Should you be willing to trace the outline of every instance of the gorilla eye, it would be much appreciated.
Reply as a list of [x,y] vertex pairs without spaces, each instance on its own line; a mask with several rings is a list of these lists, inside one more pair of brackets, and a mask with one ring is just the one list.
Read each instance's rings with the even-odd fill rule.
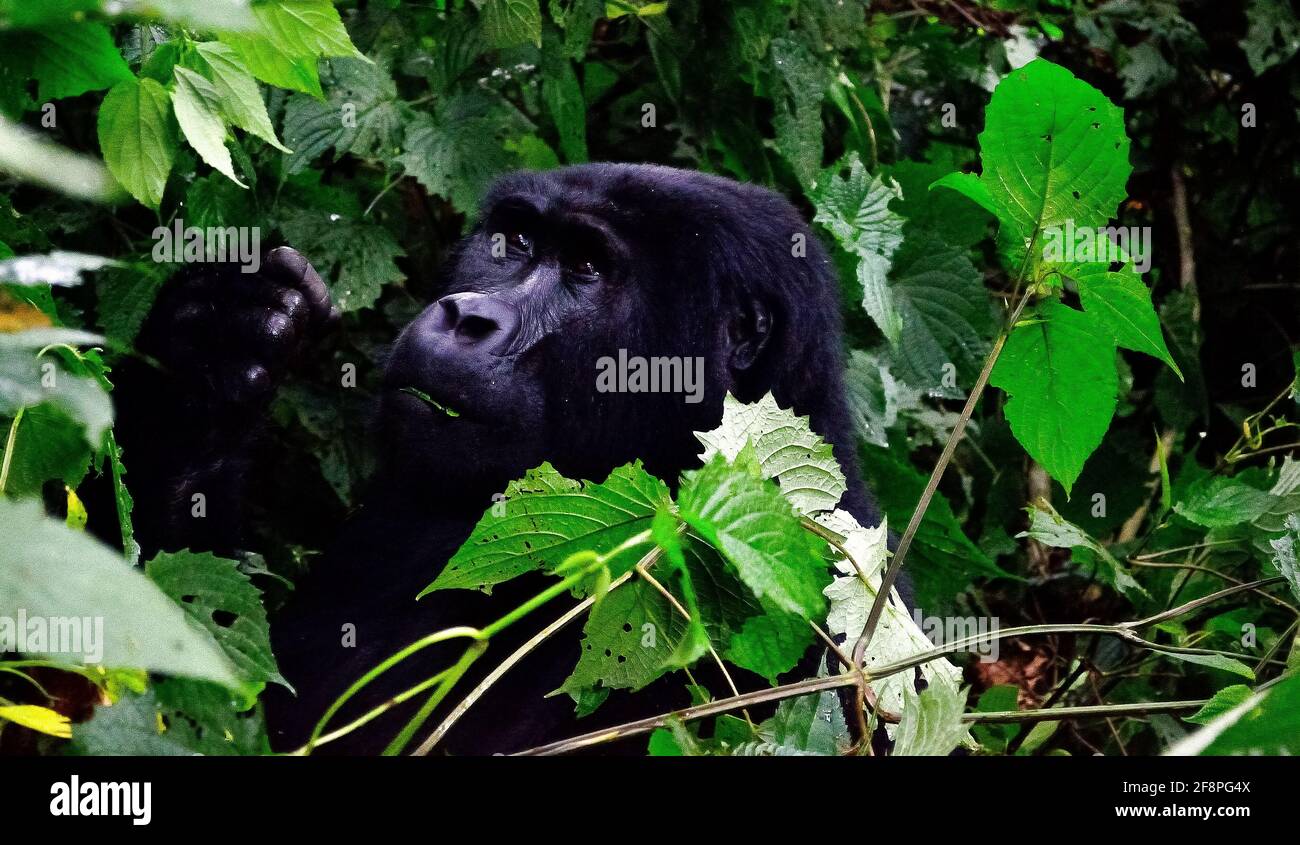
[[594,259],[578,258],[570,263],[570,267],[571,271],[581,276],[589,277],[593,279],[601,277],[603,274],[599,264]]
[[521,231],[513,231],[508,234],[507,241],[510,246],[525,252],[532,252],[533,242],[528,235]]

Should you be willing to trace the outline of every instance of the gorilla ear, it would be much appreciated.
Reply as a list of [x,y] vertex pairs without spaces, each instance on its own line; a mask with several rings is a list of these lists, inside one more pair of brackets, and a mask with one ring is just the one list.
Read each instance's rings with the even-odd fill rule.
[[742,304],[737,314],[734,315],[728,330],[731,347],[729,364],[732,370],[737,373],[749,370],[759,358],[772,335],[772,317],[766,305],[756,299],[751,299]]

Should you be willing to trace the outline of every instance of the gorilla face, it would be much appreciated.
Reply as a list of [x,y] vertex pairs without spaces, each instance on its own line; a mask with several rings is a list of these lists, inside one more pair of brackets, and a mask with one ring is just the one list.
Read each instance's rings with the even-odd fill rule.
[[[670,479],[695,461],[698,446],[691,432],[716,426],[727,391],[750,400],[773,388],[784,405],[797,404],[808,387],[799,372],[832,373],[817,342],[800,341],[796,324],[812,322],[807,337],[838,339],[837,310],[825,260],[798,214],[786,201],[766,190],[692,172],[642,165],[583,165],[542,174],[518,173],[499,181],[483,204],[478,225],[457,248],[448,272],[445,293],[401,333],[386,370],[381,420],[390,464],[426,485],[455,484],[458,495],[490,493],[545,459],[570,476],[602,479],[611,468],[639,457],[651,471]],[[776,354],[786,359],[777,368],[769,360]],[[803,255],[790,246],[803,237]]]

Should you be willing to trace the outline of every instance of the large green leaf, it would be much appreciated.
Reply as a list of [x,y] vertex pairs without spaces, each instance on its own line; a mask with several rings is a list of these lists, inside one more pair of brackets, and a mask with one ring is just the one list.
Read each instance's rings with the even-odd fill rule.
[[174,70],[174,86],[171,97],[176,119],[189,145],[211,166],[238,184],[243,185],[235,175],[230,153],[226,145],[226,127],[222,112],[222,99],[213,83],[188,68],[177,66]]
[[1072,221],[1075,226],[1104,227],[1126,197],[1125,187],[1131,168],[1128,158],[1129,142],[1124,127],[1123,112],[1099,91],[1059,66],[1040,58],[1008,74],[995,89],[985,115],[985,128],[979,137],[983,172],[977,183],[968,177],[940,182],[967,194],[999,217],[1003,245],[1017,257],[1028,257],[1030,266],[1037,261],[1043,230]]
[[1268,690],[1257,693],[1213,720],[1169,749],[1166,753],[1173,756],[1205,755],[1292,756],[1300,753],[1300,674],[1293,673]]
[[[828,631],[834,638],[842,636],[849,651],[861,634],[877,594],[888,553],[888,524],[865,529],[843,510],[817,517],[818,521],[844,538],[843,545],[857,566],[841,556],[835,563],[839,574],[824,591],[831,604],[826,622]],[[868,671],[930,650],[933,646],[895,590],[891,593],[866,655],[864,666]],[[901,712],[905,704],[907,691],[914,689],[916,672],[908,671],[872,681],[870,685],[882,707],[893,712]],[[956,689],[961,679],[960,671],[945,658],[923,664],[917,671],[928,685],[946,685]],[[858,567],[868,576],[864,582]]]
[[1116,408],[1118,384],[1114,360],[1115,344],[1110,332],[1092,315],[1071,308],[1058,301],[1048,301],[1039,306],[1034,315],[1013,329],[990,377],[990,383],[1004,390],[1010,397],[1004,412],[1019,443],[1063,486],[1068,495],[1087,458],[1101,442]]
[[578,665],[561,687],[577,700],[583,691],[601,688],[637,690],[670,670],[669,659],[687,632],[687,621],[658,590],[643,580],[636,579],[607,594],[593,610],[585,625]]
[[89,91],[104,89],[131,78],[130,70],[114,44],[110,32],[103,24],[84,22],[47,29],[34,35],[36,51],[31,71],[39,83],[37,97],[42,102],[79,95]]
[[903,218],[889,208],[890,202],[899,196],[896,187],[883,183],[879,176],[870,176],[856,153],[851,153],[844,162],[825,173],[813,199],[816,210],[814,220],[827,228],[845,250],[858,257],[857,278],[863,289],[863,307],[893,344],[900,342],[903,324],[887,285],[887,277],[894,252],[903,241]]
[[965,692],[951,685],[942,684],[929,686],[919,694],[911,690],[907,691],[907,700],[902,712],[902,718],[895,734],[894,756],[947,756],[968,737],[968,732],[961,719],[966,697]]
[[538,0],[487,0],[482,9],[482,26],[484,38],[490,46],[501,48],[530,43],[541,47],[542,18]]
[[195,45],[197,70],[212,83],[219,98],[221,112],[227,121],[246,130],[284,152],[291,152],[277,138],[256,82],[234,49],[228,45],[217,42],[203,42]]
[[110,173],[136,199],[150,208],[158,208],[173,163],[178,143],[176,128],[167,92],[158,82],[148,78],[140,80],[128,79],[114,86],[101,104],[98,119],[98,134],[100,146]]
[[[213,681],[233,688],[241,686],[236,669],[209,633],[189,619],[185,612],[139,571],[127,565],[120,555],[88,536],[44,515],[39,501],[15,502],[0,498],[0,533],[6,540],[0,547],[0,618],[55,619],[90,620],[101,639],[93,650],[102,650],[98,664],[115,668],[138,668]],[[61,662],[78,663],[88,649],[83,642],[81,655],[34,646],[29,642],[25,652],[44,655]]]
[[684,474],[678,501],[682,519],[719,551],[753,593],[783,611],[816,620],[825,612],[825,600],[820,592],[828,580],[827,570],[810,535],[799,526],[798,520],[779,490],[745,465],[744,457],[733,466],[719,453],[701,469]]
[[103,342],[99,336],[74,330],[60,329],[32,329],[16,333],[0,333],[0,415],[12,417],[19,409],[46,404],[57,409],[81,426],[86,441],[92,449],[100,446],[104,432],[112,423],[112,404],[103,388],[95,379],[70,373],[59,368],[51,357],[37,358],[35,352],[51,344],[69,344],[82,345]]
[[[505,500],[487,511],[467,540],[423,594],[442,589],[486,589],[529,571],[554,568],[575,552],[591,550],[603,555],[650,526],[657,509],[669,500],[667,485],[645,472],[639,462],[615,469],[603,483],[581,482],[565,478],[547,462],[506,487]],[[614,576],[630,568],[637,558],[623,554],[614,570]]]

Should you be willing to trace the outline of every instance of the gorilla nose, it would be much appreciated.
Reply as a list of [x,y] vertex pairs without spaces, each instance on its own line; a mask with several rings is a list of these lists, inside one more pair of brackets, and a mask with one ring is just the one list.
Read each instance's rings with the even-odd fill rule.
[[444,297],[436,302],[432,330],[449,336],[459,344],[477,346],[481,351],[499,355],[506,350],[517,334],[520,321],[519,313],[513,305],[493,296],[472,292],[463,292]]

